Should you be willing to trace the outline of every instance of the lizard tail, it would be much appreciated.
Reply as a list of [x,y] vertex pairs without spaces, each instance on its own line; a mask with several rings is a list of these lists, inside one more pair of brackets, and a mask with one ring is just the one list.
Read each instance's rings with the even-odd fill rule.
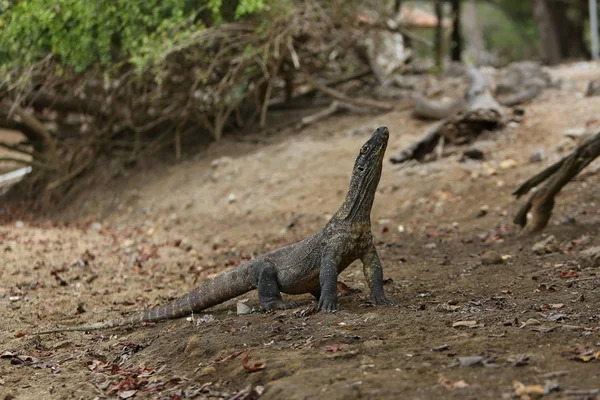
[[92,324],[59,328],[53,330],[38,332],[37,335],[73,331],[85,331],[107,329],[145,322],[153,322],[184,317],[219,304],[248,292],[254,288],[250,278],[250,263],[246,263],[223,273],[197,287],[187,294],[166,304],[134,314],[128,317],[120,318]]

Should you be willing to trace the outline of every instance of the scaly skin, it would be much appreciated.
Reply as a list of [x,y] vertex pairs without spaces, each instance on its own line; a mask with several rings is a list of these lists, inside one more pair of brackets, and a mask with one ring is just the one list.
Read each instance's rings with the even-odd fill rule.
[[296,303],[284,303],[280,293],[295,294],[311,293],[319,299],[318,310],[333,312],[338,310],[337,276],[358,258],[362,261],[364,274],[370,288],[372,300],[379,305],[394,304],[384,295],[382,266],[373,242],[371,230],[370,213],[381,174],[383,161],[389,135],[388,127],[380,127],[362,147],[355,163],[349,189],[343,204],[320,232],[301,241],[267,253],[224,273],[204,283],[182,297],[164,305],[137,313],[128,317],[87,325],[62,328],[38,333],[43,334],[68,331],[84,331],[113,328],[143,322],[152,322],[183,317],[214,306],[257,288],[260,306],[268,310],[296,307]]

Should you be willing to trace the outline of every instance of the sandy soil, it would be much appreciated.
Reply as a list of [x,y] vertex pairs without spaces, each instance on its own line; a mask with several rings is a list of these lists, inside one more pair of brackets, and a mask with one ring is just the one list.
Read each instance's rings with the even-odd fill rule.
[[[350,287],[361,291],[341,296],[340,311],[334,314],[311,314],[312,296],[296,296],[300,309],[271,313],[236,314],[236,301],[247,299],[251,307],[259,306],[254,292],[189,318],[120,330],[33,336],[40,329],[104,320],[162,303],[179,296],[206,279],[253,256],[300,239],[320,229],[344,198],[354,158],[375,127],[386,124],[391,132],[388,157],[421,135],[428,123],[413,120],[407,112],[333,118],[294,135],[254,136],[227,139],[179,165],[137,171],[82,196],[59,216],[43,219],[0,205],[0,386],[2,399],[129,398],[213,398],[310,399],[315,398],[494,399],[519,397],[520,392],[547,390],[546,398],[593,398],[600,387],[600,359],[586,356],[600,350],[600,271],[581,268],[576,258],[580,250],[599,245],[600,162],[596,161],[559,196],[553,219],[542,236],[521,239],[511,221],[520,204],[509,195],[518,183],[561,157],[574,143],[564,140],[563,132],[597,120],[600,98],[583,98],[574,90],[549,90],[527,108],[525,121],[476,144],[487,152],[488,161],[460,163],[458,155],[424,165],[402,168],[386,163],[372,215],[374,236],[384,265],[387,295],[399,301],[395,307],[369,307],[360,265],[352,265],[340,278]],[[554,234],[558,248],[547,254],[533,254],[532,245]],[[506,261],[490,265],[483,262],[491,250],[499,253]],[[541,163],[529,163],[529,154],[543,148],[547,158]],[[569,69],[555,72],[568,79]],[[477,218],[482,206],[490,212]]]

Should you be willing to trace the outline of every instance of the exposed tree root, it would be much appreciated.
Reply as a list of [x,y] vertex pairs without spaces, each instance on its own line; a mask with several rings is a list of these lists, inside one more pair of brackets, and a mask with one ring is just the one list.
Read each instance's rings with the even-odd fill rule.
[[555,201],[555,197],[565,185],[590,163],[600,155],[600,131],[595,136],[580,145],[570,154],[551,166],[545,169],[518,187],[513,194],[518,198],[526,194],[533,188],[547,180],[546,184],[535,192],[521,208],[514,218],[514,222],[522,227],[521,235],[534,234],[545,228],[551,216]]

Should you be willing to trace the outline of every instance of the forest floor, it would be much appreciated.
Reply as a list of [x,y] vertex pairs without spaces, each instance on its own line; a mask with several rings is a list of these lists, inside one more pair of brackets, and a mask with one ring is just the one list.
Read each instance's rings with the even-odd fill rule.
[[[201,281],[254,256],[301,239],[319,230],[342,202],[357,152],[377,126],[389,126],[388,157],[421,136],[429,123],[413,119],[408,111],[366,116],[346,115],[335,117],[294,134],[230,137],[180,164],[133,170],[109,184],[85,193],[59,215],[43,218],[14,213],[0,204],[0,399],[131,398],[204,398],[325,399],[493,399],[543,396],[547,398],[596,398],[600,389],[600,270],[580,268],[578,252],[600,244],[600,159],[592,164],[560,193],[549,227],[537,237],[521,238],[511,220],[522,203],[510,196],[517,184],[566,154],[575,144],[563,136],[566,130],[599,123],[600,97],[585,98],[580,94],[585,79],[600,77],[600,65],[589,71],[576,64],[555,69],[552,74],[574,80],[571,90],[547,90],[526,108],[525,120],[474,144],[486,152],[485,162],[458,162],[459,155],[422,165],[401,167],[386,162],[372,214],[374,236],[384,267],[386,294],[399,302],[393,307],[370,307],[360,265],[352,265],[339,278],[350,287],[361,290],[341,296],[339,313],[310,313],[316,301],[309,295],[293,297],[302,307],[279,312],[236,315],[236,302],[245,299],[250,307],[259,306],[255,291],[189,318],[121,329],[36,336],[35,331],[104,320],[163,303],[189,291]],[[547,254],[535,254],[531,246],[553,234],[557,246],[546,246]],[[528,157],[543,148],[546,160],[532,164]],[[504,258],[501,264],[486,264],[492,250]]]

